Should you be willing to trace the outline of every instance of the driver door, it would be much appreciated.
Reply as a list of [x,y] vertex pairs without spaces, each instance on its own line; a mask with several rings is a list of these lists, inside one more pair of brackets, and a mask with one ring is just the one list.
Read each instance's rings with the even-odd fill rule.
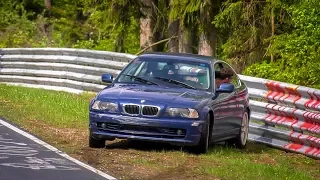
[[216,76],[213,83],[215,87],[214,89],[215,93],[215,98],[213,102],[214,115],[215,123],[217,126],[218,131],[222,139],[226,139],[239,133],[239,126],[240,128],[242,118],[239,118],[240,104],[238,100],[238,93],[239,85],[237,81],[239,80],[234,70],[226,62],[219,61],[214,64],[214,68],[215,72],[219,72],[219,73],[224,71],[232,73],[233,77],[230,81],[224,83],[232,83],[235,87],[233,92],[229,93],[219,93],[215,91],[220,87],[217,87]]

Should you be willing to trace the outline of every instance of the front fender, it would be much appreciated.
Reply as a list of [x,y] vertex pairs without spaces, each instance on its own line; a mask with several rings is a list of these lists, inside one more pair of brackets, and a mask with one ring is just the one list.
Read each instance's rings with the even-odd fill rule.
[[89,104],[89,108],[88,106],[89,110],[90,111],[93,104],[96,98],[96,97],[92,99],[91,100]]
[[206,119],[207,116],[210,111],[212,111],[212,109],[208,106],[206,106],[203,108],[202,109],[199,113],[201,114],[199,115],[201,120],[205,121],[207,124],[208,122],[206,122]]

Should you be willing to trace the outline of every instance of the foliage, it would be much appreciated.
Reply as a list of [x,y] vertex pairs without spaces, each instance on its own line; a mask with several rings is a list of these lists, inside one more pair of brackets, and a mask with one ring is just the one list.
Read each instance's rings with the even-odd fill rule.
[[[105,1],[85,0],[78,1],[66,0],[59,0],[53,1],[52,17],[44,17],[44,0],[9,0],[0,2],[0,47],[67,47],[92,49],[124,52],[135,53],[139,51],[139,25],[137,19],[133,17],[137,10],[136,8],[131,8],[131,1],[114,1],[110,2]],[[118,12],[128,12],[123,8],[126,6],[133,10],[123,17],[124,13],[116,14],[116,11],[109,11],[116,7],[120,9]],[[53,25],[53,30],[51,35],[46,32],[44,26],[49,23]]]
[[[152,0],[155,12],[152,16],[156,23],[153,34],[160,40],[168,38],[168,20],[180,20],[180,31],[187,31],[187,36],[192,36],[192,51],[197,52],[200,32],[207,33],[211,31],[207,22],[202,22],[200,10],[211,11],[206,14],[214,19],[213,23],[217,29],[217,56],[230,62],[235,68],[240,73],[309,86],[320,87],[319,67],[320,45],[320,0],[249,0],[181,0],[177,1],[169,0],[162,1],[158,0]],[[81,0],[77,1],[67,0],[53,0],[51,15],[47,14],[44,5],[44,0],[7,0],[0,2],[0,48],[11,47],[69,47],[123,52],[135,54],[140,51],[140,18],[143,17],[144,1],[138,0]],[[161,43],[159,50],[166,50],[166,43]],[[51,31],[46,30],[48,25],[52,27]]]
[[35,34],[36,28],[35,30],[34,26],[36,23],[29,20],[28,17],[29,14],[25,9],[22,3],[16,2],[5,1],[1,1],[0,3],[0,7],[4,7],[0,9],[0,47],[9,47],[16,46],[21,47],[28,46],[32,45],[32,42],[30,42],[31,36],[32,38]]
[[135,53],[139,50],[139,26],[138,22],[140,11],[139,13],[140,2],[137,0],[106,1],[92,0],[84,0],[83,2],[85,6],[84,10],[91,15],[88,19],[88,23],[95,29],[91,33],[91,34],[95,42],[93,49]]
[[196,0],[183,0],[181,1],[174,1],[172,2],[172,6],[173,10],[171,11],[170,12],[170,16],[173,20],[178,19],[182,19],[182,21],[183,25],[187,26],[191,26],[197,23],[198,23],[199,12],[201,5],[202,1]]
[[270,2],[266,1],[261,1],[257,0],[247,1],[238,0],[238,1],[229,0],[223,3],[222,10],[215,18],[214,24],[219,28],[222,40],[220,55],[223,59],[227,59],[240,73],[246,66],[261,60],[265,55],[265,48],[271,43],[267,40],[271,35],[271,30],[270,13],[272,8],[276,8]]
[[320,9],[314,7],[320,7],[320,1],[316,0],[303,0],[298,3],[286,6],[286,10],[291,14],[293,29],[289,32],[275,36],[272,40],[272,46],[268,49],[269,53],[273,53],[278,58],[276,62],[266,62],[248,67],[244,73],[250,75],[268,78],[307,86],[311,86],[320,88],[320,74],[319,76],[320,68],[319,64],[320,56]]

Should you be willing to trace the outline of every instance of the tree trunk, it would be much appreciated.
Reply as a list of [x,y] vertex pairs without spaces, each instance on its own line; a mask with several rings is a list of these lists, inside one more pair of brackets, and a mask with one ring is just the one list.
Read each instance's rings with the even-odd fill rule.
[[46,21],[44,25],[44,30],[47,37],[47,45],[50,46],[51,44],[52,34],[53,26],[52,28],[52,23],[50,22],[52,7],[52,0],[44,0],[44,5],[45,9],[44,16],[46,19]]
[[122,25],[121,30],[117,36],[117,37],[114,49],[115,52],[125,52],[124,40],[126,35],[125,34],[127,33],[124,26],[123,27]]
[[191,27],[183,27],[182,24],[181,26],[182,22],[179,27],[179,35],[178,33],[179,39],[179,52],[182,53],[192,53],[192,40],[193,40],[192,36],[194,35],[193,30]]
[[[168,25],[168,37],[170,38],[176,36],[176,38],[170,39],[168,43],[168,51],[171,52],[179,52],[179,41],[178,37],[179,33],[179,20],[173,20],[169,18]],[[173,1],[174,0],[170,0],[170,12],[172,9],[171,4]]]
[[52,0],[44,0],[44,6],[45,6],[47,13],[48,11],[48,16],[51,16],[52,2]]
[[168,51],[171,52],[179,52],[179,41],[178,37],[179,33],[179,21],[177,20],[173,21],[169,20],[168,29],[168,34],[169,38],[172,37],[176,37],[171,39],[170,39],[168,43]]
[[199,55],[214,56],[216,55],[216,29],[214,26],[211,31],[207,32],[201,32],[199,39],[199,48],[198,53]]
[[219,10],[218,9],[214,7],[213,1],[211,0],[205,0],[200,9],[200,17],[201,27],[202,27],[200,36],[199,41],[199,45],[198,54],[203,55],[211,56],[215,56],[216,54],[217,30],[215,26],[212,22],[214,20],[214,16],[219,12],[214,12]]
[[[274,6],[271,11],[271,27],[272,39],[274,37],[275,33],[275,27],[274,12]],[[271,54],[271,62],[274,62],[274,57],[272,53]]]
[[157,33],[155,32],[156,18],[155,10],[154,5],[157,5],[156,0],[141,0],[142,6],[140,10],[141,10],[142,16],[140,19],[140,49],[143,49],[149,47],[146,51],[156,51],[158,50],[157,46],[150,47],[150,45],[156,42],[158,38],[157,37]]

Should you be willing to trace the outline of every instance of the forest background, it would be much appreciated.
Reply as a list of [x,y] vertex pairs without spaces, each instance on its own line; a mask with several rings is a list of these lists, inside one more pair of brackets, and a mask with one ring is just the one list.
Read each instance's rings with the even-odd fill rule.
[[26,47],[56,47],[79,48],[140,54],[146,51],[154,51],[192,53],[217,57],[226,60],[235,68],[238,73],[312,87],[320,88],[320,0],[315,0],[0,0],[0,48]]

